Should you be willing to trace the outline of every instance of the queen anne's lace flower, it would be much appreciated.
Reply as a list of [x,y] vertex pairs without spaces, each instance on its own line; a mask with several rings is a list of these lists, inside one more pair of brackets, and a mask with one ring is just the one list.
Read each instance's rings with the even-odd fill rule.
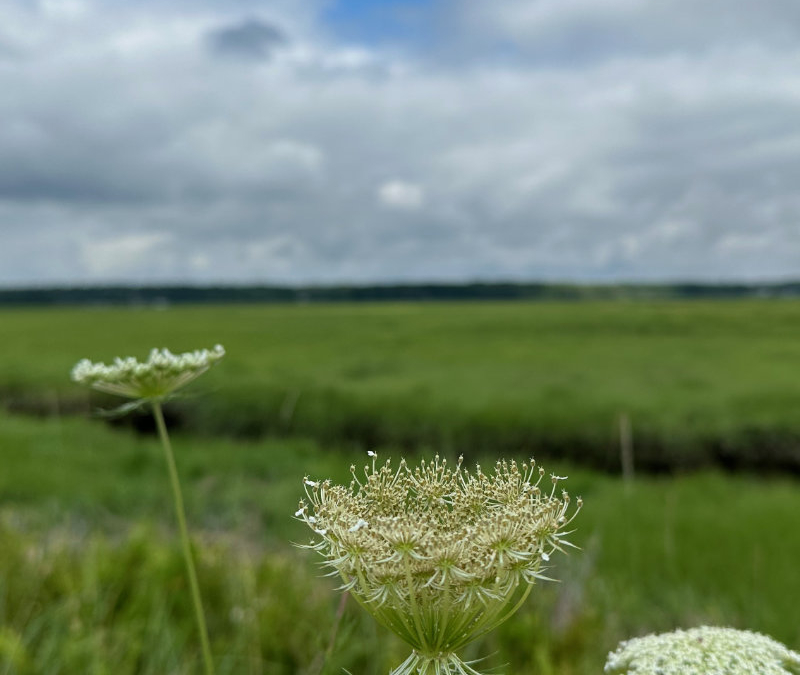
[[73,381],[103,391],[135,399],[156,399],[163,398],[202,374],[226,354],[222,345],[217,345],[211,350],[203,349],[176,355],[165,349],[153,349],[147,361],[141,363],[132,357],[122,358],[117,357],[112,364],[94,363],[87,359],[83,359],[75,365],[71,373]]
[[162,402],[171,394],[206,371],[225,354],[223,347],[218,345],[212,350],[201,350],[175,355],[166,349],[153,349],[147,361],[142,363],[132,357],[115,359],[112,364],[96,363],[84,359],[77,363],[71,373],[73,381],[103,391],[135,399],[119,407],[114,413],[126,412],[147,404],[151,407],[164,452],[171,485],[186,567],[200,638],[205,675],[214,675],[214,667],[196,571],[192,555],[178,473],[162,410]]
[[800,655],[768,637],[757,633],[718,627],[701,627],[632,639],[621,643],[616,651],[609,654],[604,673],[608,675],[800,675]]
[[368,611],[415,649],[407,661],[394,671],[395,675],[477,673],[454,654],[461,647],[500,624],[520,607],[535,580],[544,578],[542,564],[555,551],[571,545],[562,537],[581,504],[569,514],[570,498],[566,491],[556,494],[561,477],[552,475],[547,492],[539,487],[546,473],[531,463],[498,462],[493,475],[484,474],[479,465],[473,474],[461,467],[461,459],[453,469],[438,457],[413,469],[403,460],[395,470],[388,461],[378,469],[373,452],[372,467],[366,467],[360,479],[352,466],[353,481],[349,487],[304,479],[307,499],[302,501],[295,515],[304,520],[318,537],[308,545],[326,557],[325,563]]

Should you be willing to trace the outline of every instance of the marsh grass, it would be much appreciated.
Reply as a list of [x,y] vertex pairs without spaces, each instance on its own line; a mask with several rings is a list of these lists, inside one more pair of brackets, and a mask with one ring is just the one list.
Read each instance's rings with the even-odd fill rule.
[[[149,673],[188,675],[200,666],[180,550],[172,520],[168,485],[157,440],[75,418],[41,420],[3,415],[0,419],[0,440],[5,464],[0,476],[3,516],[0,520],[0,673],[75,675]],[[593,675],[619,641],[639,634],[707,623],[758,630],[794,648],[800,643],[795,588],[800,541],[796,534],[800,492],[796,481],[705,473],[673,478],[638,478],[627,490],[617,478],[566,465],[548,463],[548,469],[569,477],[571,491],[582,494],[586,502],[574,540],[584,551],[558,560],[558,584],[538,584],[529,603],[510,622],[465,650],[465,660],[491,654],[484,667],[546,675]],[[247,443],[177,434],[172,440],[182,463],[188,518],[195,524],[198,566],[218,673],[312,675],[327,647],[338,605],[333,583],[300,552],[290,553],[286,541],[307,541],[305,526],[290,518],[296,504],[298,477],[308,473],[346,483],[349,463],[364,457],[359,449],[321,446],[307,439],[274,439]],[[353,602],[347,605],[325,675],[347,670],[364,675],[384,675],[407,655],[407,648],[375,626]],[[495,458],[472,456],[465,461],[489,463]]]
[[49,414],[86,411],[109,403],[69,386],[62,377],[79,353],[109,359],[118,353],[139,353],[142,345],[163,344],[165,334],[176,350],[206,343],[210,324],[229,351],[223,372],[209,372],[172,411],[173,421],[196,433],[256,438],[274,434],[313,437],[323,444],[398,445],[408,449],[422,445],[449,452],[519,453],[551,456],[605,468],[618,468],[618,417],[623,412],[632,419],[636,468],[659,470],[719,465],[736,468],[800,469],[800,394],[791,364],[800,361],[800,302],[752,301],[524,303],[415,303],[174,307],[165,311],[145,308],[96,308],[4,309],[0,314],[0,400],[13,409]]
[[[584,551],[559,562],[559,584],[542,585],[515,619],[464,650],[465,660],[493,654],[481,667],[550,675],[593,675],[620,639],[704,623],[759,630],[797,650],[800,640],[796,595],[800,496],[797,479],[702,472],[682,476],[682,469],[712,466],[797,470],[800,465],[800,391],[791,364],[800,360],[800,304],[793,302],[697,303],[593,303],[187,307],[162,312],[146,309],[4,310],[0,322],[0,407],[39,416],[0,414],[0,675],[190,675],[201,667],[161,451],[146,418],[133,418],[145,435],[81,419],[99,406],[116,404],[66,385],[64,374],[79,354],[108,357],[169,339],[177,349],[204,343],[211,323],[232,354],[223,374],[210,372],[191,395],[168,406],[166,416],[184,430],[173,437],[186,497],[218,675],[331,675],[345,668],[360,675],[383,675],[406,656],[405,647],[370,623],[352,603],[345,607],[333,650],[329,645],[339,606],[331,584],[305,559],[287,552],[287,540],[303,541],[304,529],[290,518],[296,504],[298,477],[307,474],[347,482],[346,468],[369,448],[392,456],[432,449],[471,463],[554,455],[547,468],[570,477],[570,489],[587,501],[574,542]],[[617,419],[622,411],[632,419],[637,479],[630,485],[586,467],[618,468]],[[641,469],[674,472],[674,477],[643,476]]]
[[[43,532],[27,528],[6,511],[0,523],[0,543],[4,552],[0,582],[0,617],[3,626],[0,641],[0,672],[36,675],[47,673],[189,675],[202,671],[203,665],[197,645],[195,618],[186,579],[182,553],[177,542],[155,526],[137,526],[111,537],[56,527]],[[196,551],[199,580],[204,593],[217,673],[295,675],[305,672],[315,651],[323,647],[314,619],[329,614],[327,589],[289,558],[280,555],[260,556],[241,543],[217,538],[204,539]],[[285,625],[288,614],[296,618],[291,627]]]

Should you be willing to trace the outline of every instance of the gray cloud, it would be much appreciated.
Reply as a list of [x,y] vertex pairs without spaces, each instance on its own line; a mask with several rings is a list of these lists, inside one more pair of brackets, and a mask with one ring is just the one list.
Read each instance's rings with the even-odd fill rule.
[[[404,50],[349,42],[334,35],[308,7],[276,3],[270,16],[254,13],[256,5],[239,4],[223,13],[215,3],[184,1],[178,13],[158,3],[139,5],[50,0],[34,12],[0,2],[0,25],[14,37],[22,56],[0,64],[0,91],[13,92],[0,106],[0,283],[218,281],[320,282],[476,278],[625,279],[779,277],[800,274],[800,131],[800,40],[791,25],[795,4],[766,3],[767,17],[748,19],[746,2],[712,23],[692,25],[658,7],[632,0],[538,0],[529,4],[512,0],[438,7],[437,21],[447,12],[454,30],[441,34],[442,52],[411,44]],[[240,68],[207,48],[222,34],[251,62]],[[468,37],[484,34],[468,60],[453,59]],[[565,46],[585,30],[592,57]],[[499,62],[494,55],[499,40],[517,44],[515,54]],[[289,37],[277,49],[269,29],[277,26]],[[639,44],[605,39],[615,31],[637,38]],[[538,37],[552,30],[553,49]],[[687,9],[683,0],[670,0],[672,10]]]
[[268,58],[278,48],[287,43],[287,37],[282,30],[272,24],[266,23],[257,19],[249,18],[232,25],[226,25],[209,31],[206,36],[207,42],[212,51],[223,55],[258,60]]
[[800,39],[800,6],[792,0],[706,0],[700,3],[689,0],[664,0],[654,3],[637,0],[481,0],[469,3],[453,3],[451,8],[459,34],[468,42],[482,41],[484,45],[503,44],[534,60],[564,67],[580,67],[607,59],[660,54],[704,54],[722,48],[740,49],[754,44],[793,50]]

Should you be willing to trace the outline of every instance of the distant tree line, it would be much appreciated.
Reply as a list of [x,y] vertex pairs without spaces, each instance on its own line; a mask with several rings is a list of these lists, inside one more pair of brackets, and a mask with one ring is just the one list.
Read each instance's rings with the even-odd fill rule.
[[188,285],[142,286],[102,286],[0,289],[0,305],[149,305],[235,303],[366,302],[397,301],[522,300],[677,299],[714,299],[800,297],[800,281],[766,284],[716,284],[694,283],[660,284],[619,284],[597,285],[534,283],[433,283],[354,286],[194,286]]

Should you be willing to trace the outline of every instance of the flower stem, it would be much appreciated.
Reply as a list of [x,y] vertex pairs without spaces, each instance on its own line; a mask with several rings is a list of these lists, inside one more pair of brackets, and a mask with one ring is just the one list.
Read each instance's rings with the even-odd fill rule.
[[416,600],[415,588],[409,558],[405,555],[404,562],[406,581],[408,588],[409,599],[415,628],[419,637],[419,643],[421,648],[428,650],[431,646],[427,638],[423,625],[421,613]]
[[183,553],[190,585],[198,628],[200,636],[206,675],[214,675],[214,670],[205,618],[199,588],[196,571],[192,555],[186,520],[184,504],[173,453],[166,427],[160,402],[153,399],[152,406],[153,413],[166,458],[174,500],[174,504],[180,532]]

